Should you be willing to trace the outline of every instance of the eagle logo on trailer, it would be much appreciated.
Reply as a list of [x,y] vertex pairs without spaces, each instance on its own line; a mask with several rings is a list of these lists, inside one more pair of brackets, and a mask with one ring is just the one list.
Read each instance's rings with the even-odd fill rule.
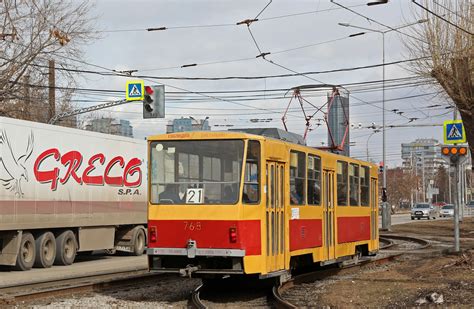
[[33,131],[28,138],[26,150],[24,154],[19,155],[15,155],[12,147],[5,130],[0,132],[0,181],[5,188],[6,189],[14,192],[17,197],[23,197],[24,194],[21,188],[21,182],[22,178],[27,181],[29,181],[26,166],[26,162],[30,157],[33,151],[34,143]]

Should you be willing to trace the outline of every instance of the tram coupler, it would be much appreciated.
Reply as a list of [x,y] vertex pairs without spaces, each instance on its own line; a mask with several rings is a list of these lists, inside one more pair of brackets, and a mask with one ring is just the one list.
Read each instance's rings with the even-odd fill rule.
[[187,257],[190,258],[195,258],[197,249],[197,244],[195,240],[189,239],[187,243],[187,248],[186,246],[187,253]]
[[180,269],[179,272],[180,276],[183,277],[187,277],[191,278],[192,273],[198,271],[200,268],[200,266],[197,266],[187,265],[186,268]]

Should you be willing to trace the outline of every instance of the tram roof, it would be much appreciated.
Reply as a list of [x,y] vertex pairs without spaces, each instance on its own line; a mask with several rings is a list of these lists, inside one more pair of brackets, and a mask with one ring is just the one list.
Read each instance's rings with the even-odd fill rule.
[[296,150],[302,150],[309,148],[327,156],[344,159],[344,161],[357,162],[376,166],[372,163],[338,154],[332,153],[328,151],[305,145],[298,144],[272,137],[253,134],[246,133],[238,131],[190,131],[188,132],[182,132],[170,133],[150,136],[146,139],[149,141],[162,140],[191,140],[236,139],[270,140],[290,146]]

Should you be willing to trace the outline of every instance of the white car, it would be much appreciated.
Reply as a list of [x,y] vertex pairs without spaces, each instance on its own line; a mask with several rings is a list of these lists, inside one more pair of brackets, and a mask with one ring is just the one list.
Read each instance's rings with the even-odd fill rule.
[[454,205],[450,204],[448,204],[444,206],[440,209],[440,213],[439,216],[442,217],[453,217],[454,215]]
[[434,209],[434,207],[427,203],[418,203],[412,208],[411,213],[411,220],[425,218],[429,220],[432,219],[430,218],[436,219],[436,212]]

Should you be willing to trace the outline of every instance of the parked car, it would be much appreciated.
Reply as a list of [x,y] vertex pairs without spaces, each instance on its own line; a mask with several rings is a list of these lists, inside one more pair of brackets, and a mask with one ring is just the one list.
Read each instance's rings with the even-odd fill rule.
[[449,204],[447,205],[446,205],[441,208],[439,216],[442,217],[453,217],[454,215],[454,205],[450,204]]
[[472,200],[468,202],[466,206],[469,208],[474,208],[474,200]]
[[425,218],[429,220],[432,219],[430,218],[436,219],[436,212],[433,206],[427,203],[418,203],[412,208],[411,213],[411,220]]

